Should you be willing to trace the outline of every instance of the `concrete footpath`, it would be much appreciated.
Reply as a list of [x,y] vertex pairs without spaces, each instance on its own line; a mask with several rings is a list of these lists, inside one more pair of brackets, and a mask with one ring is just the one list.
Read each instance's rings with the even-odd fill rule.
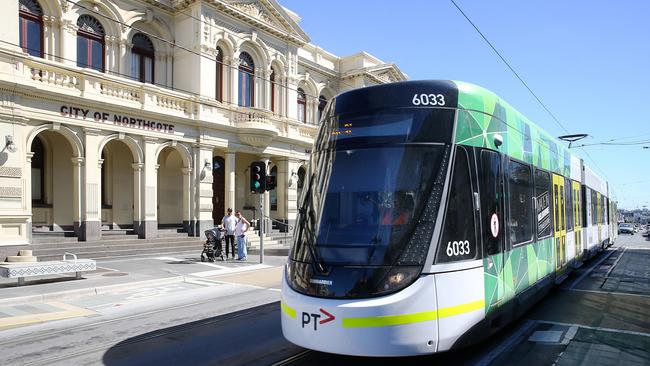
[[0,278],[0,330],[14,327],[55,320],[94,315],[93,309],[103,306],[118,306],[124,303],[182,293],[207,287],[229,284],[279,289],[282,267],[286,261],[286,257],[265,256],[265,263],[260,265],[258,256],[250,254],[246,262],[232,260],[212,262],[201,262],[197,252],[169,254],[158,257],[101,260],[97,261],[97,271],[85,272],[82,279],[76,280],[73,274],[26,278],[25,286],[17,286],[15,279]]

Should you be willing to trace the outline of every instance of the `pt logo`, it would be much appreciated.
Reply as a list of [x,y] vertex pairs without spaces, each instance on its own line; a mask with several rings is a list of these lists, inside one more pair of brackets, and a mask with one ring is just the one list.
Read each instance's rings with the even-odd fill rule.
[[[319,309],[322,314],[302,312],[302,328],[311,324],[313,324],[314,331],[317,331],[318,323],[322,325],[335,320],[335,316],[321,308]],[[321,320],[317,320],[324,316],[326,317]]]

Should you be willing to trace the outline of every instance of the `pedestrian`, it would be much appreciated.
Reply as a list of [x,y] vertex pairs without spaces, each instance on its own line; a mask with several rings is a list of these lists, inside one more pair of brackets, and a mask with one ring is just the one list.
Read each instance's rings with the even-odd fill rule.
[[233,250],[232,251],[232,259],[235,259],[235,230],[237,222],[237,218],[234,217],[232,208],[228,208],[227,213],[222,220],[222,226],[225,230],[225,247],[226,259],[228,259],[229,249]]
[[247,253],[245,232],[247,231],[250,226],[250,222],[242,216],[240,211],[237,211],[235,215],[237,219],[235,230],[235,235],[237,238],[238,260],[242,261],[246,261],[247,257]]

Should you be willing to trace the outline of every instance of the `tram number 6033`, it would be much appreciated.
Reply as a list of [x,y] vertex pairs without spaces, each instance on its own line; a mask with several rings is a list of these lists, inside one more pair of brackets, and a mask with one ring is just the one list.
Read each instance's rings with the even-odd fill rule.
[[463,241],[449,241],[446,249],[446,253],[448,257],[457,256],[462,256],[470,253],[471,250],[469,240]]
[[414,94],[412,100],[412,104],[416,106],[444,106],[445,102],[444,95],[440,94]]

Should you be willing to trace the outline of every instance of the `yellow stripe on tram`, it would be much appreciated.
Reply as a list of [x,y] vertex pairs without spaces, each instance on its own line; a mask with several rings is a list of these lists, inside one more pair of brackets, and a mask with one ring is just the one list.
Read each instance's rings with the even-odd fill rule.
[[290,317],[295,319],[296,317],[296,310],[290,307],[283,302],[281,302],[281,310]]
[[358,318],[342,318],[342,324],[343,328],[352,328],[375,327],[401,325],[429,321],[462,314],[484,308],[484,300],[480,300],[468,303],[436,310],[409,314],[372,317]]

